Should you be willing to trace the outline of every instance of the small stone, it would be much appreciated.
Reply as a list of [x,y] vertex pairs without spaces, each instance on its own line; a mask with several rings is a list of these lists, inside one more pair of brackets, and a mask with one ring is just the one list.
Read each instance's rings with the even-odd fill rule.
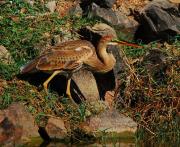
[[9,52],[8,51],[4,46],[0,45],[0,62],[2,62],[6,64],[9,64],[13,62],[12,58]]
[[45,129],[47,133],[50,138],[63,139],[67,137],[68,130],[67,129],[63,120],[59,118],[49,118],[46,126]]
[[46,5],[46,6],[50,11],[52,13],[55,11],[56,7],[56,1],[49,1]]

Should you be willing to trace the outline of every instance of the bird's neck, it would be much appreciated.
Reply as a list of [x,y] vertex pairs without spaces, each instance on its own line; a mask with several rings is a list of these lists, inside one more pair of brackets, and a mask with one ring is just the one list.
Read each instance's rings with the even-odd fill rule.
[[105,72],[107,69],[107,71],[112,69],[114,66],[116,61],[113,55],[112,54],[107,52],[107,48],[108,42],[102,42],[100,41],[97,47],[97,54],[99,58],[99,59],[102,63],[104,66]]
[[106,65],[107,64],[108,64],[110,56],[109,57],[109,53],[107,53],[107,42],[104,42],[100,41],[97,47],[97,54],[102,63]]

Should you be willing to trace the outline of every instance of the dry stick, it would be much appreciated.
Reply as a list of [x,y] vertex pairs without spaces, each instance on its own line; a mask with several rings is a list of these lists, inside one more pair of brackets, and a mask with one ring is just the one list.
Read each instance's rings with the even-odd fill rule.
[[141,124],[138,125],[141,125],[143,127],[152,134],[156,136],[156,134],[150,130],[150,129],[145,126]]

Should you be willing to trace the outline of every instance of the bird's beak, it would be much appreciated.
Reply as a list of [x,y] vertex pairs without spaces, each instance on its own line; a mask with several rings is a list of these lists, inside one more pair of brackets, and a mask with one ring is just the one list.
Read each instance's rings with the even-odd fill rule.
[[134,47],[138,48],[142,48],[143,47],[137,44],[132,43],[124,41],[116,40],[112,40],[112,41],[107,44],[110,45],[114,45],[112,46],[118,45],[122,45]]

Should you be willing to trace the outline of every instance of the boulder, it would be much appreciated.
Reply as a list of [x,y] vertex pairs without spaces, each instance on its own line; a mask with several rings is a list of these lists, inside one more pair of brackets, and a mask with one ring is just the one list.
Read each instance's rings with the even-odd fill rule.
[[45,128],[45,132],[46,131],[48,136],[50,137],[48,138],[55,139],[62,139],[66,138],[68,134],[67,135],[68,131],[67,126],[65,124],[63,120],[59,118],[49,118],[47,124]]
[[[81,126],[80,129],[89,134],[94,134],[96,137],[101,136],[105,133],[109,136],[114,135],[120,136],[123,135],[127,135],[128,138],[129,137],[135,135],[135,133],[137,129],[137,123],[135,122],[130,118],[124,115],[119,113],[117,110],[113,109],[111,110],[107,110],[97,115],[93,116],[92,116],[80,125]],[[126,136],[122,136],[125,137],[127,137]]]
[[96,81],[92,73],[93,72],[88,71],[84,69],[82,69],[77,72],[73,74],[72,79],[75,83],[76,86],[72,86],[74,87],[78,87],[74,89],[73,88],[74,94],[75,94],[82,100],[92,101],[99,100],[100,98],[98,89]]
[[101,8],[100,6],[94,3],[93,3],[88,7],[90,7],[88,16],[91,17],[95,17],[100,19],[112,25],[117,25],[118,23],[118,18],[116,14],[112,9]]
[[161,39],[162,40],[168,40],[169,38],[180,34],[180,12],[177,5],[174,3],[172,3],[167,0],[156,0],[151,2],[140,12],[139,17],[139,23],[141,24],[138,29],[135,36],[135,39],[140,39],[147,43],[152,41]]
[[123,38],[125,40],[129,40],[134,38],[134,35],[139,25],[133,18],[128,17],[120,12],[118,11],[114,11],[111,9],[102,8],[94,3],[92,3],[92,5],[90,7],[88,17],[94,17],[99,19],[103,21],[111,26],[115,28],[115,29],[118,33],[118,37]]
[[38,127],[35,123],[35,121],[32,115],[26,111],[26,110],[23,104],[21,103],[13,103],[15,104],[11,104],[7,109],[3,110],[0,111],[0,143],[3,144],[8,142],[9,143],[20,143],[25,141],[29,141],[31,139],[36,137],[40,137],[39,133],[38,132]]

